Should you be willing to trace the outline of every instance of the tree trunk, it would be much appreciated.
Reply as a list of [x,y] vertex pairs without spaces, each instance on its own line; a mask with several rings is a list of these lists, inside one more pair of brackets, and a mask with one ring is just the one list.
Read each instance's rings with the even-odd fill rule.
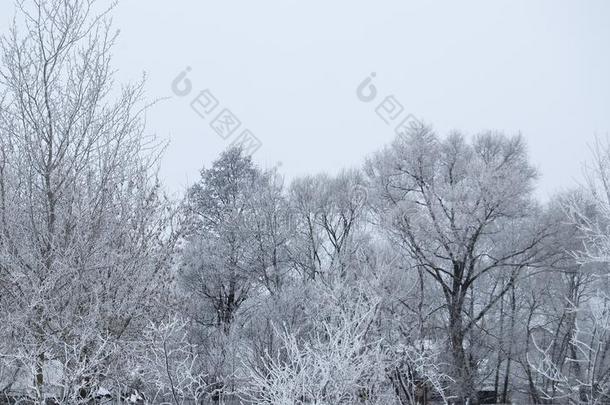
[[500,321],[499,341],[497,359],[495,370],[494,387],[494,391],[499,394],[500,390],[499,388],[500,380],[500,370],[502,363],[503,358],[504,342],[504,296],[502,296],[500,300],[500,316],[499,323]]
[[44,383],[44,379],[43,368],[45,359],[44,357],[44,353],[40,353],[37,357],[36,366],[35,383],[37,394],[37,400],[43,403],[44,399],[43,387]]
[[[510,370],[512,358],[512,351],[513,339],[511,339],[508,349],[508,353],[506,357],[506,366],[502,394],[502,403],[508,403],[508,390],[510,375]],[[510,331],[510,336],[514,338],[515,325],[516,307],[516,303],[515,288],[513,284],[511,291],[511,308]]]
[[474,385],[474,378],[470,362],[467,357],[464,347],[464,334],[461,310],[461,306],[453,304],[450,308],[450,317],[449,322],[451,350],[456,374],[455,393],[461,403],[472,405],[479,405],[477,391]]

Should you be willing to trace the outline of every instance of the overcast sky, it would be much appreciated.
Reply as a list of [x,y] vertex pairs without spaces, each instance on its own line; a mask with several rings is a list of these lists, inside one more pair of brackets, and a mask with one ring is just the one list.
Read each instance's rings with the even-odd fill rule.
[[[120,80],[133,80],[147,72],[149,98],[170,97],[149,110],[148,129],[171,142],[162,165],[162,175],[171,191],[177,192],[196,179],[200,167],[209,165],[237,134],[224,141],[210,126],[211,117],[201,118],[188,103],[206,88],[218,101],[217,111],[227,107],[242,123],[239,131],[248,128],[263,144],[253,157],[263,166],[282,165],[282,171],[290,177],[323,171],[334,173],[343,167],[359,166],[367,156],[394,138],[393,128],[375,114],[376,103],[391,95],[404,106],[404,114],[411,114],[432,125],[441,135],[455,129],[471,134],[490,129],[512,134],[521,133],[527,139],[532,160],[541,172],[539,194],[542,198],[576,184],[594,136],[605,137],[610,133],[610,2],[606,1],[388,1],[213,1],[122,0],[115,12],[114,24],[122,30],[114,61]],[[356,87],[373,71],[378,95],[376,101],[366,104],[356,96]],[[192,90],[184,98],[173,94],[171,84],[175,77],[188,66]],[[4,0],[1,7],[3,32],[13,14],[12,2]]]

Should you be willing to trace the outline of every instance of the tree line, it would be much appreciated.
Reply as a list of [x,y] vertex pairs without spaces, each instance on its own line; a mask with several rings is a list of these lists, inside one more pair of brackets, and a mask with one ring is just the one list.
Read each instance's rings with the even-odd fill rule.
[[387,404],[516,402],[610,404],[610,308],[608,274],[610,243],[610,146],[602,140],[595,144],[584,184],[542,202],[534,196],[538,174],[530,161],[524,139],[491,131],[469,136],[456,132],[440,136],[428,125],[415,125],[353,169],[286,180],[277,168],[262,168],[239,146],[224,151],[178,201],[168,198],[157,175],[163,144],[145,132],[144,82],[117,86],[110,56],[117,37],[109,22],[111,8],[93,0],[18,1],[18,19],[0,43],[0,387],[3,402],[90,404],[112,396],[136,402],[181,404],[232,399],[259,404]]

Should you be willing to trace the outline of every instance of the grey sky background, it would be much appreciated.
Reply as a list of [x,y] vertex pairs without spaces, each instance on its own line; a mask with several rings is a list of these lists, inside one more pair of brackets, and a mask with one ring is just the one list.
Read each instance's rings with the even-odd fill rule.
[[[136,80],[146,71],[148,98],[174,96],[154,106],[148,114],[148,130],[171,141],[162,163],[162,176],[170,190],[177,193],[197,178],[200,167],[209,165],[230,142],[222,139],[188,106],[192,96],[181,98],[172,95],[171,82],[188,65],[194,93],[208,88],[224,107],[228,108],[264,143],[253,157],[265,168],[281,162],[281,170],[289,178],[308,173],[326,172],[335,173],[344,167],[360,166],[366,157],[392,140],[395,133],[374,113],[374,105],[361,102],[356,96],[356,88],[369,73],[376,72],[375,84],[381,96],[394,95],[410,113],[434,127],[441,136],[455,129],[471,135],[490,128],[510,134],[521,132],[528,142],[531,158],[541,172],[538,194],[543,200],[553,193],[573,186],[581,177],[582,165],[589,155],[588,147],[596,136],[604,138],[610,133],[610,2],[606,1],[396,1],[211,1],[122,0],[114,14],[115,27],[122,30],[114,61],[119,81]],[[3,33],[14,13],[11,0],[1,5]]]

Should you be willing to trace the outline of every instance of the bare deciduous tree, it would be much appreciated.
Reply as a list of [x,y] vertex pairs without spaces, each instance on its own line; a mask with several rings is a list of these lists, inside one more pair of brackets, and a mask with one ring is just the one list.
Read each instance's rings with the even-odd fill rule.
[[[531,194],[535,171],[528,162],[523,142],[520,137],[508,138],[501,135],[488,133],[476,137],[470,145],[460,134],[453,134],[441,141],[429,128],[419,126],[406,136],[397,138],[394,143],[369,161],[366,168],[371,184],[371,193],[377,196],[377,210],[392,238],[403,247],[410,258],[441,287],[448,319],[447,331],[455,369],[456,383],[454,388],[461,401],[469,399],[471,404],[477,404],[476,371],[467,347],[468,335],[476,325],[514,285],[522,270],[539,262],[542,243],[549,233],[547,227],[537,225],[537,209]],[[488,291],[481,291],[485,278],[496,277],[501,273],[505,275],[506,283]]]
[[152,310],[165,281],[171,253],[171,217],[154,172],[159,150],[153,139],[144,135],[143,83],[124,86],[119,90],[114,86],[110,52],[116,37],[109,27],[108,8],[93,0],[19,2],[19,20],[1,41],[2,61],[0,81],[3,96],[0,114],[0,281],[3,292],[0,302],[1,323],[8,326],[8,355],[16,357],[39,401],[54,387],[65,388],[52,394],[70,401],[85,400],[95,384],[108,377],[111,362],[116,362],[122,341],[137,333],[144,315]]

